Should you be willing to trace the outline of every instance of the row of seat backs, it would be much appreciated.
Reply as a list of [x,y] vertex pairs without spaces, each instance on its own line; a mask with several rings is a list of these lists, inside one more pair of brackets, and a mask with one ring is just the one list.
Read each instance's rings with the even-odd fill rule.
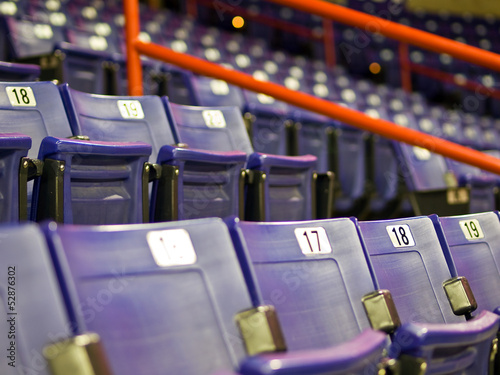
[[[333,170],[337,179],[335,207],[337,216],[352,215],[363,217],[366,207],[380,217],[392,215],[390,209],[402,196],[401,185],[405,184],[409,193],[418,197],[410,199],[416,214],[428,214],[435,212],[446,215],[485,211],[495,209],[494,194],[499,179],[476,168],[444,158],[425,149],[387,140],[380,137],[369,137],[366,133],[316,114],[277,102],[270,97],[266,105],[256,94],[243,92],[237,87],[228,85],[225,92],[214,90],[219,81],[186,73],[184,81],[193,93],[191,103],[198,105],[236,105],[251,118],[251,133],[254,146],[259,151],[287,154],[310,153],[318,157],[318,171]],[[379,104],[343,103],[351,108],[360,110],[376,119],[384,119],[412,129],[426,132],[472,147],[471,140],[465,137],[460,123],[443,118],[435,119],[425,114],[412,113],[412,102],[409,96],[404,94],[391,98],[400,102],[400,108],[392,109],[381,104],[381,97],[369,88],[357,89],[353,84],[352,95],[377,97]],[[472,191],[461,190],[467,197],[459,203],[446,203],[446,195],[449,188],[466,187]],[[452,125],[459,136],[447,137],[440,125],[442,120],[447,131]],[[483,131],[476,123],[473,128],[477,134]],[[424,100],[420,107],[429,108]],[[432,152],[433,145],[427,146]],[[441,197],[436,200],[436,193]]]
[[[281,374],[293,370],[297,373],[377,373],[387,337],[379,333],[370,333],[370,324],[360,300],[378,288],[390,288],[403,325],[396,330],[388,352],[399,359],[402,353],[425,360],[429,372],[480,374],[488,373],[491,344],[498,330],[499,317],[484,310],[468,322],[452,314],[442,284],[458,274],[437,218],[415,217],[405,219],[358,223],[348,218],[284,223],[257,223],[211,218],[186,221],[125,226],[80,226],[45,223],[41,229],[35,224],[9,225],[2,228],[3,284],[6,290],[16,290],[17,331],[17,360],[28,368],[39,364],[43,346],[49,342],[90,331],[99,333],[114,374],[135,374],[146,370],[151,374],[206,374],[221,370],[236,370],[246,374],[268,373]],[[244,337],[263,334],[251,330],[265,318],[259,314],[246,321],[237,314],[266,304],[275,306],[288,351],[248,357],[244,350],[253,350]],[[472,217],[440,218],[456,229],[456,221],[466,221],[470,227],[459,224],[458,241],[485,246],[485,241],[498,233],[499,219],[495,212]],[[500,301],[496,293],[478,301],[481,310]],[[487,265],[491,279],[500,279],[499,269]],[[495,242],[489,244],[489,255],[499,257]],[[4,318],[2,328],[7,338],[9,322]],[[483,266],[477,258],[473,264],[481,271]],[[235,315],[240,323],[240,332],[235,322]],[[448,231],[446,239],[453,243]],[[5,365],[5,374],[12,369]],[[482,220],[487,217],[491,227]],[[473,246],[468,252],[477,253]],[[35,312],[37,316],[25,319]]]
[[[365,155],[363,138],[367,136],[360,132],[353,132],[353,135],[339,142],[338,162],[334,166],[338,181],[337,185],[337,198],[335,206],[338,215],[360,215],[373,191],[377,197],[370,203],[374,211],[379,211],[379,216],[387,211],[384,207],[390,207],[399,199],[400,189],[398,189],[400,177],[396,162],[386,164],[386,168],[376,172],[372,182],[365,177],[373,174],[366,162],[366,158],[373,157],[377,159],[377,155]],[[246,108],[257,114],[258,121],[252,125],[253,141],[258,151],[269,153],[286,154],[290,148],[286,143],[284,121],[274,119],[285,115],[274,110],[266,112],[266,105],[260,105],[255,107],[251,100]],[[318,138],[323,140],[322,147],[317,147],[318,139],[313,139],[308,142],[298,142],[299,153],[315,151],[319,159],[319,170],[324,171],[333,168],[326,155],[329,151],[324,142],[329,138],[322,135]],[[436,173],[435,168],[427,169],[416,178],[407,177],[407,182],[410,187],[414,181],[420,181],[429,180],[434,182],[439,181],[441,189],[446,185],[444,178],[446,172],[442,167],[440,162],[436,163],[419,163],[425,165],[441,166]],[[204,83],[203,79],[199,78],[193,82],[194,88],[190,95],[192,103],[215,105],[209,101],[205,103],[208,81]],[[471,212],[494,208],[492,194],[490,194],[487,200],[471,205]],[[302,131],[298,139],[308,139],[309,132],[305,129],[315,126],[314,121],[301,119]],[[383,142],[377,142],[376,152],[380,150],[385,155],[390,147]],[[97,54],[92,69],[101,70],[102,61],[103,57]],[[239,103],[232,103],[241,106],[242,95],[236,95],[234,88],[229,91],[231,97]],[[86,91],[99,92],[104,91],[96,87],[86,88],[73,81],[73,85]],[[457,170],[458,177],[465,176],[467,172],[462,170],[452,163],[450,168]],[[95,82],[104,82],[104,78],[95,76],[88,81]],[[75,56],[76,61],[84,58],[80,50]],[[345,163],[343,159],[356,160],[355,167],[350,163]],[[352,158],[348,151],[355,149],[356,158]],[[180,90],[169,90],[174,98],[177,94]],[[385,174],[390,174],[397,178],[381,178]],[[253,94],[247,93],[245,97],[255,99]],[[473,196],[487,195],[484,191]],[[418,207],[416,212],[427,212]],[[70,74],[71,77],[75,76],[86,76],[79,74]],[[175,79],[168,84],[175,84]],[[218,96],[211,95],[212,100]],[[14,24],[18,21],[10,20]],[[345,128],[342,133],[347,134]],[[265,108],[263,112],[259,107]],[[323,118],[322,121],[330,122]],[[71,55],[68,50],[67,56]],[[327,128],[331,127],[330,123]]]
[[[63,97],[74,130],[61,132],[43,129],[39,135],[26,128],[33,126],[34,119],[22,121],[27,127],[15,127],[16,131],[22,131],[38,141],[29,156],[33,157],[37,152],[37,146],[44,135],[66,136],[72,134],[89,136],[93,141],[142,141],[153,145],[153,152],[150,161],[158,160],[158,152],[161,145],[177,143],[179,139],[192,147],[224,151],[238,150],[250,153],[252,149],[237,109],[192,107],[170,105],[165,97],[162,104],[171,115],[169,120],[158,98],[151,96],[141,99],[129,97],[111,97],[91,95],[72,90],[67,85],[62,87]],[[426,159],[415,158],[419,156],[410,146],[398,145],[398,149],[407,150],[408,155],[403,155],[411,172],[405,177],[420,180],[427,178],[435,183],[438,179],[433,171],[437,166],[443,180],[437,187],[443,187],[444,166],[432,162],[436,155]],[[347,185],[348,191],[360,197],[364,178],[364,168],[347,168],[350,158],[339,151],[339,168],[343,166],[359,177],[349,178],[359,182],[355,186]],[[356,154],[364,150],[364,142],[362,137],[356,136],[354,131],[352,142],[348,142],[349,147],[355,146]],[[221,217],[237,213],[234,204],[229,212],[226,204],[226,210],[217,211],[217,215]],[[27,96],[21,97],[21,90],[27,93],[30,87],[19,83],[18,99],[29,100]],[[238,178],[238,167],[233,167],[232,187]],[[291,197],[307,197],[307,193],[297,193],[292,186]],[[30,112],[31,105],[21,106],[16,109],[24,109],[24,116]],[[9,120],[5,132],[14,131],[13,122]],[[55,108],[63,107],[59,104],[51,109],[49,118],[56,116]],[[341,131],[344,141],[349,137],[348,128]],[[275,216],[276,220],[288,219],[288,213],[281,217]],[[410,190],[426,190],[425,182],[423,187],[415,187]],[[387,172],[382,177],[386,182],[398,179],[388,179]],[[64,122],[63,128],[68,126],[64,115],[59,118]],[[352,155],[364,165],[364,160],[357,155]],[[420,166],[424,168],[422,172],[411,170]],[[13,108],[8,102],[8,97],[5,93],[6,106]],[[336,204],[340,207],[343,199],[339,198]],[[378,158],[374,164],[378,165],[382,162]],[[493,207],[484,205],[480,208],[488,209]],[[390,152],[390,144],[384,147]],[[234,194],[234,189],[230,190],[227,194]],[[174,137],[176,129],[180,136]],[[298,205],[306,199],[300,198]],[[43,109],[41,113],[47,112],[43,107],[37,106]],[[15,90],[15,86],[10,85],[11,90]],[[393,195],[389,194],[389,199],[394,196],[394,188]],[[51,119],[51,124],[58,124]],[[44,94],[36,95],[43,98]],[[116,103],[109,107],[110,102]],[[377,150],[385,149],[378,146]],[[291,199],[284,199],[289,203]],[[238,165],[242,167],[241,160]],[[428,172],[430,166],[432,171]]]
[[[28,154],[29,158],[56,159],[58,163],[65,162],[66,176],[65,202],[74,202],[64,206],[66,222],[107,223],[142,222],[144,214],[142,199],[144,193],[142,165],[148,161],[171,165],[180,170],[179,202],[186,205],[179,218],[238,215],[242,206],[239,202],[241,169],[248,168],[270,175],[263,194],[269,198],[264,210],[267,219],[286,219],[291,210],[282,209],[289,203],[297,220],[310,218],[312,214],[312,199],[311,184],[315,158],[308,156],[291,158],[252,153],[252,148],[239,111],[235,108],[211,108],[176,106],[170,107],[168,99],[155,96],[133,97],[103,96],[88,94],[72,90],[67,84],[57,88],[52,82],[32,82],[28,83],[2,83],[2,133],[22,132],[34,141]],[[95,151],[108,145],[115,158],[108,166],[104,160],[94,159],[85,148],[86,144]],[[124,155],[124,142],[142,142],[151,146],[138,159],[137,152]],[[123,218],[124,212],[117,212],[119,219],[108,219],[112,211],[105,206],[115,205],[114,210],[122,210],[125,202],[133,213]],[[90,221],[85,221],[83,211],[78,216],[75,209],[87,210],[92,200],[96,205]],[[64,158],[57,153],[69,152],[60,145],[75,142],[71,155]],[[88,136],[92,141],[67,140],[62,143],[61,139],[70,136]],[[85,185],[84,180],[96,182],[100,179],[105,185],[93,190],[94,185]],[[172,146],[186,139],[189,143],[189,150]],[[15,186],[11,180],[5,186],[5,194]],[[120,153],[124,156],[119,164],[117,160]],[[39,186],[37,182],[35,186],[37,198]],[[16,216],[15,206],[10,214]],[[31,216],[36,220],[37,216],[34,211]],[[19,163],[19,158],[14,158],[14,163]],[[48,136],[59,139],[50,141]],[[16,194],[17,188],[9,193]],[[70,174],[71,162],[74,168]]]
[[[189,189],[200,189],[199,185],[204,183],[208,186],[219,181],[218,185],[237,186],[241,168],[256,170],[268,176],[264,194],[268,199],[265,209],[265,220],[286,220],[291,218],[304,219],[311,217],[312,204],[311,199],[312,194],[310,183],[316,160],[313,156],[288,157],[254,153],[239,109],[232,107],[199,107],[170,104],[165,96],[161,100],[156,96],[136,97],[124,97],[91,95],[73,90],[63,85],[61,89],[63,99],[67,104],[70,122],[74,124],[74,130],[77,134],[88,135],[93,139],[106,140],[118,139],[129,140],[138,140],[153,144],[152,161],[156,159],[159,164],[169,162],[178,165],[183,174],[184,200],[179,195],[179,201],[191,207],[198,205],[195,190],[189,193]],[[210,168],[199,163],[204,158],[208,160],[215,157],[206,153],[191,160],[182,160],[182,155],[173,155],[183,151],[164,146],[173,144],[172,140],[161,138],[169,126],[173,129],[175,143],[187,144],[192,153],[202,150],[218,153],[225,156],[231,165],[208,171],[204,180],[201,174],[204,168]],[[127,100],[137,107],[137,113],[131,111],[128,121],[123,119],[123,106]],[[214,216],[213,205],[204,209],[194,208],[201,213],[193,217]],[[228,210],[214,212],[221,217],[238,213],[238,207],[234,205]],[[224,188],[229,199],[234,201],[234,188]],[[150,101],[150,106],[141,107],[142,101]],[[142,124],[142,129],[138,126],[129,126],[136,121]],[[223,195],[218,199],[227,201],[228,197]],[[161,117],[150,118],[148,114],[160,116],[161,111]],[[182,163],[176,162],[177,157]]]

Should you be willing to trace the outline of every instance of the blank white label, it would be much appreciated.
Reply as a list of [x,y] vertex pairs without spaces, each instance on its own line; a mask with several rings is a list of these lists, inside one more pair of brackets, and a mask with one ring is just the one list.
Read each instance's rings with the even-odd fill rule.
[[202,113],[206,126],[210,128],[225,128],[226,124],[224,116],[221,110],[204,110]]
[[428,150],[427,149],[415,146],[413,148],[413,153],[418,160],[422,161],[426,161],[430,159],[431,157],[431,152]]
[[398,248],[400,247],[415,246],[415,242],[411,233],[409,225],[404,224],[404,225],[387,226],[386,229],[389,236],[394,247]]
[[332,249],[326,233],[325,229],[321,227],[315,228],[296,228],[294,232],[302,252],[306,255],[317,254],[331,253]]
[[265,104],[272,104],[276,101],[275,100],[273,97],[260,93],[258,95],[257,93],[257,98],[260,103]]
[[99,51],[105,51],[108,47],[107,39],[102,36],[96,35],[92,35],[88,40],[89,45],[92,50]]
[[225,81],[219,80],[211,80],[210,82],[210,86],[211,90],[214,95],[223,96],[224,96],[228,95],[230,90],[228,85]]
[[30,87],[6,87],[6,92],[8,96],[10,102],[12,106],[22,106],[35,107],[37,103],[33,92]]
[[147,240],[151,251],[156,263],[160,266],[164,267],[195,264],[197,257],[188,232],[183,229],[171,229],[173,230],[155,231],[149,232],[147,235]]
[[117,103],[121,116],[126,119],[144,119],[144,114],[141,103],[137,100],[118,100]]
[[472,219],[468,220],[465,220],[459,221],[460,228],[461,228],[467,240],[474,240],[484,238],[484,234],[481,228],[479,221],[476,219]]

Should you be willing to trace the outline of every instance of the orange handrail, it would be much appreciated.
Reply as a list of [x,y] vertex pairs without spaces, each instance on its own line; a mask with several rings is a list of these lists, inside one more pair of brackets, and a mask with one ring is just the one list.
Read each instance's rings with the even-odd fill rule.
[[331,3],[319,0],[269,0],[273,2],[336,21],[363,29],[368,32],[373,33],[379,33],[387,37],[425,49],[438,53],[445,53],[462,60],[494,70],[500,71],[500,55],[495,53],[462,43],[427,32],[394,22]]
[[[500,160],[484,153],[414,130],[402,127],[386,120],[372,118],[362,113],[304,93],[290,90],[278,84],[260,81],[247,74],[225,68],[216,64],[191,56],[176,52],[168,48],[139,40],[137,35],[127,42],[128,47],[135,50],[133,54],[128,51],[128,59],[136,59],[135,63],[128,65],[129,91],[130,95],[142,95],[142,72],[138,53],[173,64],[202,75],[213,77],[252,91],[263,93],[302,108],[325,115],[356,127],[378,134],[382,136],[416,146],[423,147],[431,151],[464,163],[470,164],[491,172],[500,174]],[[126,28],[139,29],[139,16],[132,6],[125,6]],[[138,1],[136,0],[124,0],[125,4]],[[318,3],[318,0],[307,0],[311,3]],[[286,4],[290,5],[296,1],[291,0]],[[126,37],[130,37],[131,32],[128,32]],[[139,67],[133,71],[132,67]],[[136,24],[132,28],[132,22]]]

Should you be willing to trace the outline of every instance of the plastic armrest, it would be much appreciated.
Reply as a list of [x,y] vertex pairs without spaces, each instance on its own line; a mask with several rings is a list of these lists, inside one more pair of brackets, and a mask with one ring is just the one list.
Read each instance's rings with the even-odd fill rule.
[[445,346],[450,345],[454,346],[465,345],[471,345],[496,336],[500,321],[500,316],[488,311],[484,310],[474,319],[462,323],[442,324],[409,323],[401,326],[395,333],[392,346],[397,347],[398,351],[406,352],[426,346]]
[[298,168],[303,169],[316,167],[317,159],[314,155],[292,156],[286,156],[276,155],[257,153],[253,153],[248,157],[247,168],[252,169],[262,170],[266,168],[273,167],[292,168],[296,169]]
[[241,363],[239,372],[244,375],[271,374],[276,375],[293,373],[298,375],[302,374],[306,375],[321,374],[343,374],[353,372],[357,372],[376,363],[380,362],[383,350],[387,342],[387,335],[378,331],[366,330],[355,338],[343,344],[331,348],[297,351],[281,353],[262,354],[248,358]]
[[19,133],[0,133],[0,149],[18,149],[27,150],[31,148],[32,142],[31,138],[29,136]]
[[47,137],[42,140],[38,157],[42,159],[52,154],[67,154],[71,153],[80,154],[115,156],[147,156],[151,155],[152,147],[146,143],[140,142],[111,142],[89,141],[68,139],[64,138]]
[[161,148],[158,154],[157,164],[171,163],[177,161],[184,161],[201,162],[222,164],[231,163],[243,163],[247,160],[247,156],[245,153],[238,151],[220,152],[192,149],[180,148],[166,145]]

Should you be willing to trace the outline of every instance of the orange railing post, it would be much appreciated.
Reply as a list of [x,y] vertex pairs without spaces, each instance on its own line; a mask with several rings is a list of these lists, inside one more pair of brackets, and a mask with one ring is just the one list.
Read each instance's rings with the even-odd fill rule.
[[401,78],[401,83],[404,90],[408,93],[412,91],[411,68],[409,57],[409,51],[408,44],[404,43],[399,43],[399,47],[398,49],[400,62]]
[[[151,43],[142,42],[137,38],[138,30],[136,34],[127,29],[127,37],[131,37],[127,44],[128,48],[134,49],[138,53],[173,64],[202,75],[213,77],[252,91],[263,93],[299,107],[336,119],[348,124],[380,135],[395,140],[424,148],[455,160],[476,166],[484,170],[500,174],[500,160],[496,158],[478,151],[411,129],[405,128],[383,119],[374,119],[362,113],[316,97],[297,91],[293,91],[275,83],[260,81],[247,74],[225,68],[219,65],[188,55],[176,52],[168,48]],[[293,6],[297,3],[318,5],[318,4],[333,5],[316,0],[309,0],[305,2],[294,0],[271,0]],[[490,62],[494,68],[500,69],[500,56],[488,52],[495,58]],[[137,2],[137,0],[124,0],[124,3]],[[339,13],[348,9],[340,7]],[[126,23],[127,28],[134,23]],[[128,70],[132,69],[129,61]],[[304,8],[303,11],[312,11]],[[327,11],[324,15],[330,16]],[[351,23],[345,20],[340,22]],[[382,19],[380,22],[389,22]]]
[[327,19],[323,19],[323,42],[324,46],[326,66],[333,68],[336,64],[335,40],[333,22]]
[[125,0],[123,3],[124,7],[125,23],[125,33],[127,52],[127,67],[128,89],[129,95],[143,95],[142,72],[140,56],[134,45],[135,42],[138,38],[140,31],[140,24],[138,0],[128,1],[130,0]]

